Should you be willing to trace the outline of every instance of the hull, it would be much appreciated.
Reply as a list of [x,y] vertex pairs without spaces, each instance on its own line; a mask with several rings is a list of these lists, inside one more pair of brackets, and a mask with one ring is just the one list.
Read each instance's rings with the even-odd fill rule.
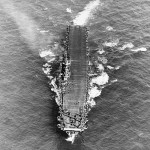
[[59,94],[57,102],[58,100],[60,111],[60,115],[58,119],[61,123],[57,126],[68,133],[69,137],[67,140],[72,141],[73,141],[76,135],[80,132],[86,129],[86,124],[87,120],[86,118],[88,111],[87,101],[88,99],[88,80],[89,82],[88,73],[88,59],[87,38],[87,29],[86,27],[74,26],[69,26],[67,29],[65,44],[65,51],[63,56],[63,60],[60,67],[61,72],[58,80],[59,82]]

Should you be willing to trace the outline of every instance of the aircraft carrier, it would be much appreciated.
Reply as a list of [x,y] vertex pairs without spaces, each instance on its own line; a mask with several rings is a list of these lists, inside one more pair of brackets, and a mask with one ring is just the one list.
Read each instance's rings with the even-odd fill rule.
[[59,106],[59,112],[60,116],[56,117],[60,123],[58,126],[61,130],[65,131],[68,135],[69,136],[67,140],[73,142],[78,133],[83,131],[87,128],[86,126],[87,118],[87,114],[89,110],[89,106],[87,102],[88,98],[88,89],[89,79],[88,72],[89,68],[88,61],[88,54],[89,54],[87,46],[87,41],[88,31],[86,27],[80,26],[73,26],[73,25],[67,27],[66,35],[66,39],[64,41],[64,50],[62,62],[60,64],[60,72],[59,76],[55,82],[56,83],[57,81],[57,84],[53,84],[55,88],[55,92],[57,93],[56,101]]

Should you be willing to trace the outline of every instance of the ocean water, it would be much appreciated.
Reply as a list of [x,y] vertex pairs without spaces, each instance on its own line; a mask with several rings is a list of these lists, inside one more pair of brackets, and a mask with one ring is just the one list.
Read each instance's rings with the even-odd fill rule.
[[[150,0],[110,0],[96,1],[96,7],[91,9],[92,5],[95,1],[85,0],[81,1],[77,0],[22,0],[1,0],[0,5],[0,94],[0,150],[150,150],[150,87],[150,30]],[[79,135],[74,144],[69,143],[64,139],[68,136],[57,128],[57,123],[58,107],[54,99],[54,94],[50,89],[48,82],[50,81],[42,69],[44,64],[53,59],[55,55],[61,54],[62,50],[57,44],[62,38],[67,26],[71,22],[86,13],[87,18],[82,24],[86,25],[89,29],[88,44],[92,56],[93,62],[99,60],[98,63],[103,65],[105,73],[109,76],[109,79],[103,88],[100,95],[94,99],[96,104],[89,113],[88,118],[88,129]],[[41,51],[48,51],[48,57],[41,57]]]

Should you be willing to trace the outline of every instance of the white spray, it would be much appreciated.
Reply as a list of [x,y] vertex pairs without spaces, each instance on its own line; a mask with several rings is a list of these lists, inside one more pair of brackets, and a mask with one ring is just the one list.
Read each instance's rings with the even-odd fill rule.
[[83,11],[79,13],[75,19],[73,21],[74,25],[81,25],[81,26],[85,25],[88,21],[88,20],[92,15],[92,14],[98,5],[99,7],[100,3],[101,5],[100,0],[94,0],[96,1],[91,1],[91,2],[87,4]]

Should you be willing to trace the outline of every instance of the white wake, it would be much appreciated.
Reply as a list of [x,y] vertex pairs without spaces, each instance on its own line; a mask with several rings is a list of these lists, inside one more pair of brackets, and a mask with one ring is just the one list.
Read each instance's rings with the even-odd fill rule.
[[88,22],[89,18],[91,18],[92,14],[98,5],[99,7],[99,5],[103,3],[100,3],[100,0],[94,0],[96,1],[92,1],[86,5],[83,11],[79,13],[73,21],[74,25],[79,25],[83,26],[84,25]]

